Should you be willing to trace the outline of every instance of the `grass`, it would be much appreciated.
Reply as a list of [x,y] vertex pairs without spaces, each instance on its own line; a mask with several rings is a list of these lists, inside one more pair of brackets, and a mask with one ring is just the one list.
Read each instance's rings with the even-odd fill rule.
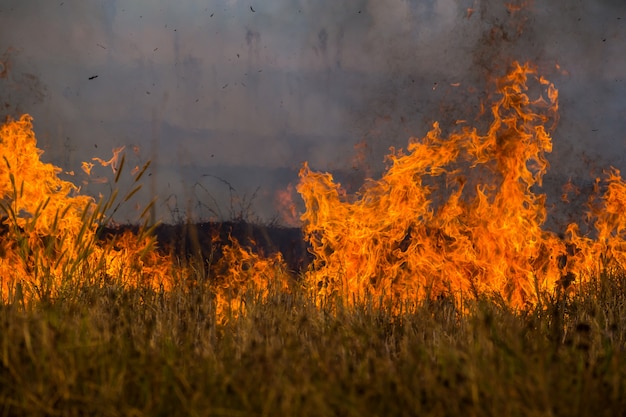
[[604,275],[572,296],[556,296],[543,308],[514,311],[494,297],[467,302],[464,315],[448,299],[419,303],[395,316],[372,300],[350,308],[338,306],[333,312],[317,307],[307,293],[271,291],[267,299],[249,291],[242,309],[224,322],[216,321],[214,294],[200,285],[190,290],[182,287],[166,292],[150,289],[86,285],[67,296],[36,303],[4,303],[0,309],[0,407],[2,415],[203,416],[400,416],[421,415],[444,416],[625,415],[626,398],[626,275]]
[[[322,308],[306,287],[290,281],[288,290],[273,264],[232,243],[229,251],[222,247],[220,260],[202,255],[180,259],[174,268],[154,250],[147,205],[140,217],[145,219],[137,235],[103,236],[107,220],[141,188],[138,182],[148,166],[135,172],[129,192],[118,195],[117,190],[90,209],[91,202],[72,194],[77,188],[57,178],[55,168],[27,155],[38,155],[28,117],[0,129],[5,175],[0,176],[0,213],[4,213],[0,255],[0,412],[4,416],[412,416],[611,416],[626,415],[626,273],[604,273],[572,293],[545,295],[540,306],[516,311],[498,297],[481,296],[460,306],[453,299],[405,300],[403,305],[386,305],[374,297],[346,305],[340,297]],[[124,162],[122,157],[113,184],[117,185]],[[274,275],[277,281],[266,288],[266,280]]]

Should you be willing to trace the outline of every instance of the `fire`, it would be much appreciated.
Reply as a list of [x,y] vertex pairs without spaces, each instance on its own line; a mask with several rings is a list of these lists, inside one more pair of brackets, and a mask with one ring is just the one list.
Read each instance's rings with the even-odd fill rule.
[[[546,228],[546,196],[540,193],[552,146],[551,132],[558,119],[558,91],[528,64],[513,63],[511,71],[495,82],[495,93],[472,128],[468,120],[449,127],[454,130],[445,134],[437,122],[424,138],[411,138],[406,151],[391,149],[386,172],[377,180],[369,179],[356,194],[349,194],[327,173],[313,172],[305,162],[297,188],[306,208],[300,218],[314,258],[300,284],[312,291],[320,305],[339,298],[345,305],[367,300],[408,303],[444,295],[460,299],[495,293],[515,307],[539,303],[546,294],[572,288],[607,271],[621,270],[626,263],[626,186],[617,168],[606,170],[605,178],[596,180],[595,192],[589,197],[585,228],[576,221],[568,225],[564,237]],[[219,247],[219,257],[209,265],[188,265],[158,250],[158,244],[147,219],[151,206],[144,208],[138,232],[101,234],[112,212],[142,189],[140,182],[150,163],[132,169],[133,184],[127,193],[119,197],[117,191],[97,203],[72,183],[59,178],[60,168],[41,162],[29,115],[0,126],[0,213],[3,222],[0,237],[0,296],[3,302],[40,300],[60,296],[85,284],[113,284],[128,287],[150,287],[164,292],[199,277],[189,286],[200,285],[209,275],[219,320],[241,312],[250,290],[263,299],[272,287],[288,293],[293,282],[280,254],[264,257],[233,239]],[[117,184],[124,166],[123,149],[117,147],[111,160],[91,159],[103,166],[111,166]],[[571,182],[563,186],[562,200],[579,191]],[[295,205],[286,192],[278,197],[293,214]],[[81,166],[89,176],[96,165],[88,161]]]
[[122,146],[113,149],[113,155],[111,159],[107,161],[97,157],[92,158],[92,160],[96,161],[103,166],[110,166],[114,174],[116,174],[119,168],[121,158],[120,156],[126,147]]
[[[73,184],[58,177],[61,169],[40,160],[42,151],[37,148],[31,118],[25,114],[20,120],[7,122],[0,129],[0,215],[2,219],[2,229],[0,235],[0,298],[2,302],[30,302],[54,298],[75,291],[84,285],[114,285],[126,288],[140,287],[169,292],[177,283],[199,278],[191,266],[175,262],[174,254],[167,255],[158,250],[158,243],[147,219],[136,231],[104,230],[107,220],[120,204],[126,202],[141,189],[140,181],[150,163],[132,169],[133,183],[129,191],[120,197],[115,189],[109,198],[101,198],[97,204],[91,197],[80,194],[80,189]],[[288,291],[288,277],[283,259],[279,254],[264,258],[254,253],[232,237],[229,244],[221,247],[222,256],[211,268],[211,287],[215,293],[217,315],[222,320],[229,314],[237,314],[248,290],[255,290],[264,297],[274,281],[283,290]],[[123,148],[115,148],[111,160],[91,159],[101,165],[111,167],[117,184],[124,166]],[[95,164],[85,161],[81,168],[90,177]],[[143,209],[140,220],[147,218],[152,204]],[[95,178],[97,182],[108,181],[108,178]]]
[[[222,255],[216,264],[214,269],[216,277],[215,281],[218,291],[216,291],[218,317],[224,318],[232,314],[236,314],[241,311],[242,306],[249,293],[264,298],[269,294],[269,288],[275,284],[277,290],[285,292],[289,291],[290,278],[286,272],[286,267],[281,254],[277,253],[268,257],[261,256],[255,253],[249,248],[243,247],[234,237],[229,237],[231,243],[222,247]],[[250,243],[254,246],[254,242]]]
[[[546,219],[545,195],[536,193],[549,166],[546,155],[552,151],[551,129],[558,119],[558,92],[552,84],[540,76],[527,64],[514,63],[510,72],[496,82],[497,95],[490,107],[490,124],[483,129],[464,127],[444,137],[438,123],[423,139],[411,138],[406,151],[392,149],[387,158],[390,166],[379,180],[369,180],[357,194],[347,196],[329,173],[313,172],[306,163],[301,170],[298,189],[307,208],[302,217],[305,234],[315,258],[305,278],[323,301],[338,296],[348,303],[373,297],[389,301],[415,300],[447,294],[460,299],[487,293],[497,293],[514,306],[538,303],[544,294],[554,292],[567,276],[580,282],[600,273],[607,267],[624,265],[626,222],[626,186],[615,168],[608,172],[607,191],[598,206],[590,207],[589,215],[596,230],[596,238],[580,235],[576,224],[570,224],[565,240],[543,227]],[[531,99],[529,91],[540,90],[540,94]]]
[[276,191],[275,196],[275,205],[281,215],[282,220],[287,226],[294,227],[298,227],[300,222],[298,217],[296,204],[293,199],[293,195],[295,194],[295,188],[290,182],[286,188]]
[[[61,170],[51,164],[43,163],[40,159],[42,151],[37,148],[31,118],[25,114],[20,120],[7,122],[0,129],[0,154],[3,160],[0,170],[0,207],[4,228],[0,243],[2,248],[0,262],[0,273],[2,277],[1,297],[6,302],[19,292],[25,300],[54,297],[82,283],[109,282],[124,285],[136,285],[140,283],[149,283],[156,286],[169,286],[169,261],[154,250],[154,239],[146,233],[136,236],[129,233],[103,240],[98,238],[99,228],[104,222],[108,209],[114,204],[114,198],[96,204],[93,198],[81,194],[75,185],[58,177]],[[92,166],[83,164],[83,168],[90,170]]]

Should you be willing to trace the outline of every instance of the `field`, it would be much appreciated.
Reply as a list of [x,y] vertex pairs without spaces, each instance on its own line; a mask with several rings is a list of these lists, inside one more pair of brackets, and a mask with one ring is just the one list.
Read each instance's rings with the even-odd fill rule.
[[257,416],[394,416],[398,415],[467,416],[618,416],[626,409],[626,276],[601,276],[574,296],[560,295],[544,307],[514,311],[497,298],[468,301],[463,315],[453,300],[445,299],[408,304],[401,314],[392,314],[374,299],[355,307],[318,308],[306,293],[274,291],[262,298],[253,292],[245,294],[245,303],[222,323],[216,319],[214,296],[209,290],[175,288],[168,292],[143,289],[123,289],[110,286],[82,286],[74,295],[26,306],[17,301],[0,308],[0,407],[5,415]]
[[[357,194],[348,196],[330,173],[314,172],[304,163],[296,189],[304,203],[301,230],[272,230],[236,220],[213,229],[211,223],[158,226],[152,215],[154,202],[142,205],[137,224],[123,231],[112,220],[121,204],[130,204],[139,193],[150,163],[129,168],[130,178],[123,175],[126,159],[120,147],[108,161],[97,158],[82,164],[82,183],[110,184],[110,193],[97,199],[81,194],[75,183],[59,177],[61,169],[42,162],[29,115],[0,126],[0,408],[5,416],[125,415],[130,416],[393,416],[397,415],[468,416],[626,416],[626,183],[614,167],[597,180],[579,222],[569,223],[561,234],[546,228],[546,197],[541,187],[552,145],[549,131],[558,118],[558,96],[556,88],[526,64],[513,63],[510,73],[497,80],[492,104],[477,118],[477,128],[462,126],[445,136],[437,123],[423,139],[411,138],[406,151],[391,150],[388,169],[379,180],[369,179]],[[572,183],[564,185],[562,201],[581,192]],[[112,170],[111,180],[92,173],[103,168]]]

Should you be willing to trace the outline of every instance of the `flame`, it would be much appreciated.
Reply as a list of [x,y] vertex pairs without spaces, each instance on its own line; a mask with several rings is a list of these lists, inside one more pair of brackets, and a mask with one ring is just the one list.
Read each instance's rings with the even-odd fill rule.
[[[216,277],[215,284],[217,288],[216,295],[217,301],[216,305],[217,315],[223,319],[233,313],[240,313],[248,292],[262,299],[266,298],[272,285],[278,285],[277,289],[284,292],[289,292],[290,281],[282,255],[278,253],[268,257],[261,256],[250,249],[242,246],[237,239],[229,236],[230,244],[223,246],[221,258],[217,262],[214,269]],[[255,242],[250,242],[251,246],[255,246]]]
[[[607,270],[621,270],[626,261],[626,185],[618,169],[610,168],[597,181],[587,204],[587,227],[575,222],[568,224],[564,238],[546,228],[546,195],[539,193],[549,165],[547,156],[553,148],[550,133],[558,121],[558,91],[528,64],[513,63],[509,72],[495,82],[495,92],[472,128],[467,121],[460,121],[445,135],[437,122],[424,138],[411,138],[405,151],[391,148],[386,171],[379,180],[369,179],[357,193],[349,194],[327,173],[314,172],[304,163],[297,188],[304,202],[305,211],[300,218],[314,258],[301,283],[312,291],[320,305],[338,299],[347,305],[376,297],[383,302],[409,303],[446,294],[461,299],[495,293],[515,307],[539,303],[546,294],[573,288]],[[179,282],[198,277],[195,267],[176,264],[173,256],[162,253],[147,221],[136,231],[102,236],[102,227],[119,205],[117,191],[96,203],[72,183],[59,178],[60,168],[41,162],[29,115],[9,122],[0,127],[0,214],[2,218],[0,238],[0,297],[3,302],[45,299],[59,296],[86,284],[114,283],[126,287],[148,287],[169,292]],[[273,286],[287,293],[292,283],[281,255],[261,256],[231,237],[228,244],[220,246],[220,256],[208,269],[219,321],[241,312],[250,291],[265,299]],[[124,165],[123,148],[116,148],[110,160],[92,158],[103,166],[111,166],[117,183]],[[124,203],[139,191],[148,165],[132,168],[133,186],[121,199]],[[570,182],[562,189],[562,199],[580,191]],[[278,197],[292,213],[295,208],[287,193]],[[89,175],[94,165],[91,161],[81,166]],[[140,218],[150,211],[150,204]],[[197,280],[189,286],[203,284]]]
[[569,203],[570,201],[570,197],[569,197],[571,194],[580,195],[580,190],[576,187],[572,181],[571,177],[566,184],[562,186],[562,191],[561,200],[564,202]]
[[[58,177],[61,169],[40,160],[42,151],[37,148],[30,116],[25,115],[16,121],[9,121],[0,128],[0,215],[2,219],[0,234],[0,298],[2,302],[20,301],[25,303],[57,297],[86,285],[112,284],[124,287],[140,287],[169,292],[180,280],[196,279],[193,268],[175,263],[173,256],[163,254],[147,221],[136,231],[102,232],[109,212],[115,212],[118,202],[118,189],[108,198],[101,197],[97,205],[93,198],[80,194],[77,186]],[[238,313],[249,290],[257,290],[257,295],[266,296],[273,282],[277,282],[282,290],[287,291],[289,282],[284,261],[279,254],[268,257],[263,257],[240,245],[236,239],[230,238],[230,244],[222,247],[222,257],[211,268],[212,275],[211,287],[215,292],[218,317],[221,321],[229,314]],[[123,148],[115,148],[111,159],[92,158],[101,165],[112,167],[117,184],[124,164]],[[130,171],[135,185],[121,199],[126,202],[141,189],[139,182],[147,169],[148,163],[141,168],[135,167]],[[90,176],[94,162],[82,163],[82,169]],[[145,218],[152,205],[147,205],[139,219]]]
[[93,169],[94,165],[93,163],[89,162],[82,162],[81,167],[84,172],[89,176],[91,175],[91,170]]
[[[626,188],[617,169],[607,172],[607,190],[599,206],[589,209],[598,237],[582,236],[574,223],[568,227],[568,238],[562,240],[554,233],[543,228],[546,218],[545,195],[536,193],[549,166],[546,156],[553,148],[548,130],[558,121],[558,92],[552,84],[540,76],[527,64],[515,62],[510,72],[496,82],[497,97],[490,106],[491,123],[484,129],[464,127],[444,137],[438,124],[422,139],[411,138],[406,151],[392,149],[387,158],[390,166],[379,180],[369,180],[357,194],[348,196],[329,173],[313,172],[306,163],[301,169],[298,189],[307,208],[302,217],[305,234],[315,258],[305,278],[322,301],[338,296],[349,303],[373,296],[386,300],[417,300],[449,293],[459,299],[486,293],[497,293],[514,306],[538,303],[542,295],[555,291],[565,277],[575,277],[578,282],[599,273],[609,260],[612,266],[624,265],[626,222]],[[531,88],[542,92],[534,100],[528,96]]]
[[118,169],[120,164],[120,155],[126,147],[122,146],[113,149],[113,155],[111,159],[107,161],[97,157],[92,158],[92,160],[96,161],[103,166],[110,166],[114,174],[118,173]]
[[280,189],[275,192],[275,205],[279,213],[284,224],[290,227],[296,227],[300,226],[300,222],[295,201],[294,201],[293,197],[295,193],[295,188],[292,183],[289,183],[285,189]]
[[[93,198],[79,194],[78,187],[57,177],[62,170],[50,164],[41,162],[40,157],[43,152],[36,147],[36,140],[32,128],[32,120],[27,114],[16,121],[9,121],[0,128],[0,154],[3,160],[0,170],[0,208],[3,219],[4,232],[0,238],[1,255],[0,259],[1,297],[6,302],[19,292],[26,300],[53,297],[81,283],[105,281],[134,286],[148,283],[155,286],[170,286],[169,272],[170,262],[154,250],[155,241],[151,236],[126,234],[103,241],[98,237],[99,228],[106,218],[106,209],[113,204],[112,200],[95,203]],[[90,170],[91,164],[83,164],[83,169]],[[117,154],[108,163],[113,164]]]
[[[621,176],[620,171],[614,168],[610,168],[605,173],[605,179],[596,179],[595,192],[589,199],[587,216],[595,232],[593,237],[581,234],[579,227],[576,223],[569,224],[567,231],[569,244],[575,250],[569,254],[568,263],[572,265],[570,269],[578,275],[587,276],[596,275],[600,272],[622,270],[626,260],[626,209],[626,185]],[[599,195],[602,187],[605,191],[603,195]]]

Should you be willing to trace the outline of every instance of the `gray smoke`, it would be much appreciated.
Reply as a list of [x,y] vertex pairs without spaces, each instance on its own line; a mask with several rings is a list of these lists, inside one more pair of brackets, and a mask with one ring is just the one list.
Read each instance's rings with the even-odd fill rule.
[[[144,206],[152,195],[159,195],[158,215],[168,222],[194,208],[196,217],[254,215],[266,220],[276,217],[275,191],[297,182],[297,170],[305,160],[315,169],[334,171],[350,189],[356,188],[365,176],[380,174],[389,146],[405,147],[409,136],[423,136],[435,120],[448,130],[455,120],[473,118],[486,94],[489,77],[503,74],[512,59],[535,62],[540,73],[555,83],[560,92],[561,120],[555,133],[551,175],[555,186],[569,177],[586,177],[609,165],[624,168],[626,104],[626,5],[621,1],[510,1],[511,8],[497,0],[274,0],[254,1],[76,0],[4,0],[0,6],[0,99],[3,115],[33,114],[40,147],[45,150],[44,158],[67,171],[80,172],[80,163],[96,156],[107,159],[112,148],[127,145],[129,163],[140,165],[151,158],[154,166],[141,199]],[[107,192],[107,186],[83,186],[89,193]],[[125,216],[134,220],[132,207]]]

